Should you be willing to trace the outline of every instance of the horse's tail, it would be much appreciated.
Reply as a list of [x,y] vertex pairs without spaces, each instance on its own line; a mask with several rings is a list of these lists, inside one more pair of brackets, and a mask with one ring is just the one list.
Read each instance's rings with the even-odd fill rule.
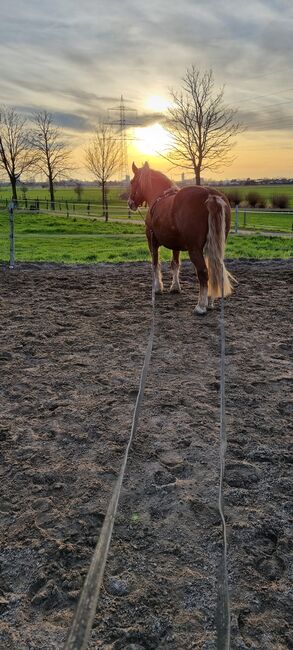
[[221,197],[210,194],[206,202],[208,209],[208,233],[204,252],[208,269],[208,295],[212,298],[216,298],[222,296],[222,268],[223,270],[223,280],[224,296],[230,295],[232,291],[232,286],[231,282],[235,279],[226,269],[224,263],[224,257],[226,234],[226,203]]

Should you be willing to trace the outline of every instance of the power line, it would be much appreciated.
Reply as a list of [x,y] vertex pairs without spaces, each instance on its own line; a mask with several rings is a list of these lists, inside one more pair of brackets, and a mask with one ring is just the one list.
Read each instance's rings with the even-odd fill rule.
[[255,126],[253,125],[251,124],[246,127],[251,129],[254,126],[255,130],[260,130],[263,128],[274,127],[274,130],[278,131],[279,130],[284,130],[292,128],[293,124],[292,120],[293,116],[289,116],[291,117],[287,119],[278,120],[280,119],[273,120],[265,119],[263,121],[255,122]]
[[[250,96],[251,101],[256,101],[259,99],[275,96],[277,96],[277,93],[274,93],[270,92],[270,93],[259,95],[258,94],[255,98],[251,98]],[[278,90],[278,94],[293,90],[293,87],[292,87],[287,88]],[[241,88],[235,88],[241,92],[248,92]],[[253,93],[254,95],[254,91],[248,91],[249,92]]]

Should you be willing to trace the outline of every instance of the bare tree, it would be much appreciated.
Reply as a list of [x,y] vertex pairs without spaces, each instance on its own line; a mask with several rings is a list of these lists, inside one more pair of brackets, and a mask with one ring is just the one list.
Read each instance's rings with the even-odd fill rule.
[[36,169],[44,174],[48,180],[51,204],[51,208],[55,210],[54,183],[56,179],[66,178],[73,168],[70,162],[70,158],[71,152],[64,141],[60,128],[55,125],[52,114],[45,111],[39,111],[32,117],[35,125],[31,131],[30,138],[31,143],[38,155]]
[[22,175],[32,167],[35,163],[36,157],[29,141],[27,125],[27,119],[23,116],[16,112],[14,108],[6,107],[0,108],[0,168],[5,170],[9,178],[11,184],[13,201],[17,202],[17,183]]
[[74,192],[76,193],[79,202],[81,201],[82,193],[84,192],[84,188],[80,182],[77,182],[74,187]]
[[234,143],[232,137],[243,131],[243,127],[237,120],[237,111],[226,106],[223,102],[224,88],[215,93],[213,75],[211,70],[202,74],[193,66],[186,71],[183,81],[183,89],[179,92],[171,90],[172,104],[168,111],[165,127],[172,137],[172,148],[164,157],[169,161],[183,168],[193,170],[197,185],[201,184],[201,175],[204,170],[215,171],[224,165],[230,164],[233,160],[230,155],[230,150]]
[[93,140],[85,151],[85,163],[87,168],[95,177],[101,186],[102,190],[102,194],[103,210],[106,222],[108,219],[107,181],[121,168],[121,148],[117,134],[113,127],[101,121],[98,124]]

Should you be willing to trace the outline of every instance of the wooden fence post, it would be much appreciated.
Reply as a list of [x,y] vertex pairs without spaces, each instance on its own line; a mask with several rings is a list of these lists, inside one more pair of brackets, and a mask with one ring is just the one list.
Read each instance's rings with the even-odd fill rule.
[[235,233],[239,232],[238,231],[239,212],[239,207],[237,204],[235,207]]

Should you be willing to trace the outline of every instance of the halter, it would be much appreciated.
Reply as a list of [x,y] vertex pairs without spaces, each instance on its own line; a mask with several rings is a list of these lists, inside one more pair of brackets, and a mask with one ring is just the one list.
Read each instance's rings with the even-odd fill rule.
[[163,199],[169,196],[175,195],[179,191],[177,187],[173,186],[175,187],[171,187],[164,191],[163,194],[159,195],[154,202],[149,210],[150,212],[151,217],[153,217],[153,212],[156,205]]

